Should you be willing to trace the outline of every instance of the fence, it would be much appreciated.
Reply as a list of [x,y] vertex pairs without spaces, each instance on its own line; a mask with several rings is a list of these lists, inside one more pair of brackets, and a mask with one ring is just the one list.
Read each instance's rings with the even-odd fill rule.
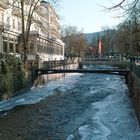
[[129,65],[128,66],[131,71],[139,78],[140,78],[140,66],[138,66],[134,63],[129,63]]

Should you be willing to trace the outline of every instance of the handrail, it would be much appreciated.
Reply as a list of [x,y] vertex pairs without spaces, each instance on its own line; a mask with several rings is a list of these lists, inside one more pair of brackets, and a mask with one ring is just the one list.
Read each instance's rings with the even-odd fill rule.
[[129,63],[128,68],[129,66],[130,71],[134,73],[139,79],[140,77],[140,66],[138,66],[134,63]]

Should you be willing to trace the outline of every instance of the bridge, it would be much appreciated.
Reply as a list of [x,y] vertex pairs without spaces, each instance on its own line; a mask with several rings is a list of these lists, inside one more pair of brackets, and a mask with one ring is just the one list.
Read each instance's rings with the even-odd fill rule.
[[92,73],[103,74],[107,74],[120,75],[124,76],[126,80],[126,84],[128,82],[128,78],[129,70],[123,69],[110,69],[104,70],[106,69],[102,70],[95,70],[81,69],[37,69],[34,71],[36,76],[47,74],[63,73]]
[[61,73],[93,73],[104,74],[108,74],[123,75],[129,73],[129,70],[121,69],[105,69],[107,70],[104,69],[100,70],[96,70],[82,69],[36,69],[35,71],[35,75],[39,76],[40,75],[48,74]]
[[[48,74],[63,73],[93,73],[102,74],[106,74],[121,75],[125,77],[126,81],[127,84],[129,71],[130,70],[126,69],[126,65],[125,65],[121,62],[117,61],[110,61],[104,60],[106,61],[96,60],[95,62],[94,58],[92,61],[91,59],[89,60],[85,59],[83,60],[77,63],[79,63],[79,68],[77,69],[72,68],[66,69],[66,65],[61,67],[47,68],[35,69],[34,72],[34,76],[37,77],[40,75]],[[83,69],[84,64],[85,65],[90,65],[88,64],[93,65],[99,65],[97,64],[101,65],[112,66],[112,68],[111,69],[107,68],[103,69],[93,69],[95,68],[89,69]],[[123,64],[123,68],[122,65],[122,63]],[[117,69],[116,67],[117,65]]]

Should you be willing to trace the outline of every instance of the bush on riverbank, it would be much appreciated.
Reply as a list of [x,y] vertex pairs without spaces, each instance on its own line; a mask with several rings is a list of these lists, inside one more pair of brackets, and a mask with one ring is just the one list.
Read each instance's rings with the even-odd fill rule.
[[19,58],[17,58],[13,55],[4,54],[0,54],[0,59],[1,57],[0,62],[0,99],[2,99],[9,98],[9,97],[14,95],[16,92],[26,87],[27,79],[25,74],[25,70],[24,69],[23,64]]

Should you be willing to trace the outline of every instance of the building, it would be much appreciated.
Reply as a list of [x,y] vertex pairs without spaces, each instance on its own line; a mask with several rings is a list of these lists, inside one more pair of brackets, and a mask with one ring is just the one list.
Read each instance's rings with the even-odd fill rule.
[[[62,60],[64,59],[64,44],[61,40],[61,37],[59,33],[60,27],[59,22],[59,18],[55,11],[50,4],[44,1],[38,2],[38,6],[33,13],[32,19],[33,23],[31,24],[29,36],[29,42],[27,48],[27,62],[32,63],[37,63],[41,66],[45,61]],[[13,0],[1,0],[0,3],[0,51],[1,53],[5,52],[6,53],[21,54],[22,57],[24,53],[23,50],[21,37],[22,35],[22,23],[20,5],[18,1],[16,2],[14,6],[10,6],[9,2],[10,3],[12,4]],[[25,8],[24,15],[25,15],[25,22],[24,20],[25,23],[27,19],[26,15],[28,15],[30,6],[30,2],[27,2]]]

